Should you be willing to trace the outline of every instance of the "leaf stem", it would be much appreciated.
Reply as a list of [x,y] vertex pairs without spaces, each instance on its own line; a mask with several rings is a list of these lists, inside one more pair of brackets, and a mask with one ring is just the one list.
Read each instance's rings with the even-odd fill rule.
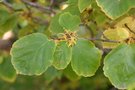
[[126,24],[124,24],[127,29],[131,32],[135,34],[135,32],[129,28],[130,27]]
[[111,40],[105,39],[92,38],[91,38],[87,40],[96,41],[109,42],[116,43],[120,43],[120,41]]

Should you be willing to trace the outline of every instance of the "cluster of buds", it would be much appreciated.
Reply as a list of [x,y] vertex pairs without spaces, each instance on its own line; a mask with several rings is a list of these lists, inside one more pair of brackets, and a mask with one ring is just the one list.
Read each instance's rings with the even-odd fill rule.
[[64,33],[60,33],[57,38],[54,39],[55,42],[58,43],[62,41],[66,41],[68,45],[68,47],[71,47],[76,44],[77,37],[76,32],[66,30]]
[[133,37],[131,37],[127,39],[124,41],[128,44],[132,44],[133,43],[134,45],[135,41],[135,38]]

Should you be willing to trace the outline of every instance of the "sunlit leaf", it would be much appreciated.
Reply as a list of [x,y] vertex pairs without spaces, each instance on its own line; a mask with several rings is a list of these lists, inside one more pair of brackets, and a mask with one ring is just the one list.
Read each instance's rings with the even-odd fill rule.
[[33,33],[35,34],[31,34],[24,37],[15,42],[12,48],[11,53],[12,59],[12,63],[14,66],[18,74],[33,75],[39,75],[46,71],[48,67],[52,64],[53,60],[53,56],[54,52],[56,46],[54,42],[47,39],[47,38],[44,34],[38,33]]
[[93,76],[97,70],[100,64],[101,57],[101,53],[100,50],[95,47],[92,42],[89,41],[84,39],[79,39],[76,44],[73,48],[72,56],[71,65],[73,69],[76,73],[77,75],[87,77]]
[[125,89],[130,85],[134,84],[135,82],[135,66],[134,68],[135,62],[135,44],[128,45],[124,44],[123,44],[119,46],[113,50],[105,57],[104,62],[104,68],[103,68],[105,76],[108,77],[112,84],[116,87],[120,89]]
[[60,15],[66,12],[68,12],[72,14],[72,15],[76,15],[79,16],[80,14],[79,10],[77,5],[72,5],[72,4],[69,6],[60,13],[54,16],[52,19],[49,27],[53,34],[54,33],[60,33],[64,32],[64,31],[63,27],[59,24],[59,19]]
[[74,31],[75,29],[76,27],[77,29],[77,25],[78,27],[81,21],[79,17],[75,15],[73,15],[68,12],[65,12],[67,13],[63,13],[60,17],[59,19],[59,23],[64,29]]
[[103,11],[104,11],[106,15],[112,19],[116,19],[128,12],[131,8],[135,6],[135,1],[133,0],[96,0],[96,1],[99,7],[100,6],[102,10]]
[[50,26],[50,30],[54,33],[59,33],[64,32],[64,31],[63,27],[59,24],[59,16],[62,14],[58,14],[54,16],[51,21]]
[[78,5],[80,12],[83,12],[86,8],[90,6],[92,2],[92,0],[78,0]]
[[70,63],[72,54],[72,49],[70,46],[69,48],[66,42],[61,42],[57,45],[54,55],[53,66],[58,69],[62,69],[66,68],[69,63]]
[[102,42],[104,48],[114,48],[119,45],[120,45],[120,42],[123,43],[125,42],[123,41],[130,37],[130,35],[127,29],[126,28],[118,27],[117,28],[105,30],[103,33],[105,37],[104,36],[104,40],[106,38],[113,41],[118,41],[116,42]]

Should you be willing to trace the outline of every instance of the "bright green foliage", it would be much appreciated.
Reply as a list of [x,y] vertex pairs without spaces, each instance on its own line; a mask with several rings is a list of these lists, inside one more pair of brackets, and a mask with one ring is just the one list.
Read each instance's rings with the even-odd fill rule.
[[86,8],[90,6],[92,2],[92,0],[78,0],[78,5],[80,12],[83,12]]
[[109,79],[114,86],[121,89],[125,89],[130,85],[134,84],[135,78],[135,66],[134,68],[135,62],[135,44],[128,45],[124,44],[119,46],[113,50],[105,57],[104,62],[104,73]]
[[[30,75],[28,82],[21,79],[20,78],[20,82],[27,82],[28,89],[20,89],[19,85],[19,90],[31,90],[29,88],[32,81],[38,90],[42,89],[45,90],[59,90],[59,85],[61,90],[74,90],[78,89],[83,90],[109,90],[113,88],[110,84],[114,85],[117,89],[127,89],[135,84],[135,68],[134,70],[135,62],[135,22],[135,0],[1,0],[0,3],[0,68],[0,78],[6,81],[11,82],[15,81],[16,77],[16,73],[19,74],[26,75]],[[90,78],[85,78],[86,82],[93,81],[82,88],[82,82],[84,77],[92,77]],[[7,87],[0,83],[0,89],[2,90],[11,90],[6,88],[5,89],[1,89],[1,86]],[[104,78],[102,78],[103,74],[102,63],[104,63]],[[72,80],[70,81],[79,80],[69,84],[67,79]],[[33,74],[34,81],[29,79]],[[102,83],[108,83],[110,79],[111,83],[103,85]],[[105,78],[104,80],[105,76],[109,78],[108,82]],[[72,88],[68,88],[68,84],[72,86]],[[40,77],[36,77],[34,75],[41,75]],[[97,78],[94,80],[89,80],[92,78]],[[98,84],[93,88],[95,83]],[[42,83],[43,87],[39,88]],[[90,86],[91,83],[91,88],[86,88]],[[10,58],[12,63],[10,65]],[[19,82],[17,78],[16,82]],[[105,88],[99,88],[100,86]],[[11,89],[15,89],[12,86]],[[99,75],[102,74],[102,77]],[[21,75],[18,77],[22,77]],[[25,78],[28,76],[24,76]],[[34,79],[38,78],[38,80]],[[29,80],[31,81],[29,84]]]
[[0,65],[0,78],[8,82],[14,82],[16,78],[16,72],[11,63],[10,57],[3,57],[3,61]]
[[76,44],[73,48],[71,65],[73,69],[76,73],[77,75],[87,77],[93,76],[98,68],[100,64],[101,57],[101,53],[93,44],[93,43],[87,40],[83,39],[79,39]]
[[72,55],[72,49],[70,46],[69,48],[66,42],[61,42],[57,45],[54,55],[53,66],[58,69],[62,69],[66,68],[69,63],[70,63]]
[[31,75],[39,75],[46,71],[49,66],[50,66],[53,61],[53,56],[55,48],[56,47],[55,43],[47,39],[48,38],[44,35],[39,33],[36,33],[29,35],[22,38],[16,42],[14,44],[11,51],[12,59],[12,63],[14,66],[18,74]]
[[59,21],[60,24],[64,29],[74,31],[77,26],[79,26],[79,25],[81,21],[79,17],[75,15],[69,14],[71,13],[64,13],[60,16]]
[[96,0],[98,5],[101,7],[102,11],[104,11],[106,15],[112,19],[116,19],[128,12],[131,8],[135,6],[135,1],[133,0]]

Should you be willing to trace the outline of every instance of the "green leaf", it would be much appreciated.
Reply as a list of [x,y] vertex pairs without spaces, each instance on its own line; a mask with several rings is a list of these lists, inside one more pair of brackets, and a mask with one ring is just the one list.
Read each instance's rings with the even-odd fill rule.
[[101,7],[102,11],[104,11],[106,15],[112,19],[116,19],[128,12],[134,5],[135,7],[135,1],[133,0],[96,0],[99,7]]
[[101,53],[93,44],[93,43],[87,40],[83,39],[79,39],[76,44],[73,48],[71,64],[73,69],[76,73],[77,75],[87,77],[93,76],[97,70],[100,64],[101,57]]
[[64,74],[68,79],[72,81],[79,80],[81,77],[76,74],[73,70],[70,64],[69,64],[66,69],[65,68],[63,72]]
[[79,26],[79,25],[81,22],[80,18],[78,16],[70,14],[69,12],[66,12],[62,14],[59,19],[59,24],[65,29],[69,30],[74,31],[77,26]]
[[79,9],[77,5],[71,5],[69,6],[65,9],[64,9],[62,13],[67,12],[72,13],[70,14],[75,15],[79,16],[80,14],[80,13]]
[[83,12],[86,8],[90,6],[92,2],[92,0],[78,0],[78,5],[80,12]]
[[60,42],[56,48],[54,55],[53,66],[57,69],[63,69],[67,67],[67,66],[70,62],[71,61],[72,51],[71,47],[68,47],[68,46],[66,42]]
[[3,56],[0,56],[0,64],[2,64],[3,60]]
[[78,0],[68,0],[68,3],[71,5],[77,4],[78,2]]
[[85,38],[89,39],[91,36],[91,32],[86,26],[80,25],[78,30],[77,33],[78,37],[81,38]]
[[0,9],[0,25],[4,23],[5,23],[5,22],[7,19],[9,15],[8,11],[4,10],[5,9]]
[[59,24],[59,16],[62,14],[58,14],[56,15],[52,18],[52,19],[49,27],[52,32],[55,33],[59,33],[64,32],[64,31],[63,27]]
[[103,32],[106,37],[111,40],[115,40],[119,41],[126,40],[128,37],[129,39],[129,33],[127,29],[125,28],[119,27],[117,27],[113,29],[108,28],[110,29],[106,30]]
[[44,76],[45,79],[48,84],[52,82],[55,78],[57,78],[61,77],[61,75],[62,73],[54,68],[55,67],[49,67],[45,73]]
[[8,82],[14,82],[16,78],[16,72],[11,63],[10,57],[3,57],[4,60],[3,61],[0,65],[0,78]]
[[121,43],[109,42],[102,42],[103,46],[103,48],[114,48],[121,44],[122,43],[123,43],[123,41],[127,39],[128,37],[129,39],[129,35],[130,35],[127,29],[125,28],[119,27],[117,27],[113,29],[108,28],[110,29],[106,30],[103,32],[105,37],[110,40],[118,41],[122,42]]
[[131,85],[130,85],[127,90],[135,90],[135,83]]
[[105,25],[105,24],[108,20],[108,19],[104,13],[100,11],[99,10],[98,8],[97,10],[95,10],[92,14],[91,19],[93,17],[95,20],[98,26],[101,27]]
[[69,12],[73,15],[78,15],[79,17],[80,13],[77,5],[71,5],[65,9],[60,13],[54,16],[51,21],[49,28],[52,32],[53,33],[63,33],[64,31],[63,27],[59,24],[59,19],[60,15],[61,15],[65,12]]
[[121,45],[114,49],[105,57],[104,62],[104,66],[103,68],[105,76],[108,77],[112,84],[116,87],[120,89],[125,89],[129,87],[127,86],[134,84],[135,82],[135,44],[128,45],[124,44]]
[[19,30],[19,35],[17,36],[22,37],[29,34],[34,32],[33,28],[34,30],[34,27],[30,25],[28,25],[24,27]]
[[16,24],[17,26],[18,18],[18,13],[15,13],[10,15],[5,19],[4,24],[3,22],[0,26],[0,29],[5,31],[12,30],[14,27],[15,29]]
[[26,9],[24,8],[26,8],[25,4],[19,3],[13,3],[12,7],[16,10]]
[[121,44],[122,43],[123,43],[123,41],[129,38],[130,36],[130,35],[127,29],[125,28],[119,27],[117,27],[113,29],[108,28],[110,29],[104,31],[103,33],[106,38],[110,40],[118,41],[122,42],[120,43],[112,42],[102,42],[103,46],[103,48],[114,48]]
[[33,33],[35,34],[31,34],[24,37],[20,39],[14,43],[12,49],[11,48],[12,63],[14,66],[17,72],[17,73],[27,75],[39,75],[46,71],[48,67],[52,64],[53,60],[53,57],[52,59],[55,49],[56,46],[54,42],[47,39],[47,38],[44,34],[38,33]]

